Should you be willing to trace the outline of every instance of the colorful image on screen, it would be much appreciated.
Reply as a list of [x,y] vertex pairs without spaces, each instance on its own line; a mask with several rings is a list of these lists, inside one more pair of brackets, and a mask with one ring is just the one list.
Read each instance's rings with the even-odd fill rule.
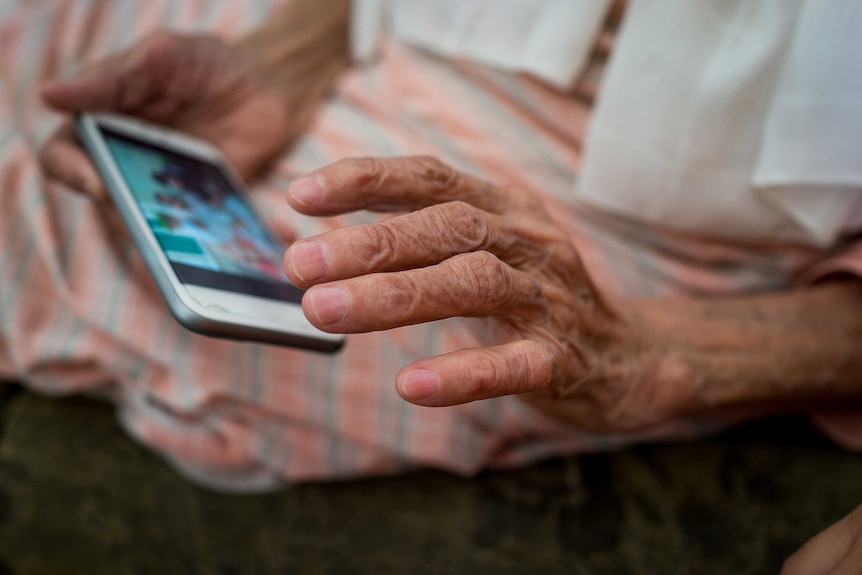
[[287,281],[282,265],[282,250],[263,228],[251,209],[237,193],[222,172],[214,165],[129,139],[105,130],[105,140],[141,210],[170,262],[210,271],[268,280]]

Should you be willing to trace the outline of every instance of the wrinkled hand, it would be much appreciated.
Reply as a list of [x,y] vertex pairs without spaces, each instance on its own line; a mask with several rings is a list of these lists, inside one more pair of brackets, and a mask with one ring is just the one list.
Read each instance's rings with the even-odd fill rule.
[[811,539],[785,562],[780,575],[862,575],[862,504],[850,514]]
[[495,186],[457,172],[431,157],[390,159],[352,159],[340,161],[292,183],[287,194],[292,207],[309,215],[333,215],[364,209],[405,213],[368,225],[358,225],[329,232],[292,244],[285,256],[285,268],[292,282],[308,289],[302,309],[313,324],[328,332],[352,333],[374,331],[458,316],[483,316],[491,319],[494,342],[489,347],[466,349],[412,363],[401,370],[396,379],[396,390],[408,401],[427,406],[442,406],[516,393],[554,415],[589,428],[616,429],[640,427],[667,416],[663,395],[657,388],[656,366],[644,351],[637,330],[618,306],[612,306],[592,284],[569,237],[553,222],[540,201],[523,189]]
[[[42,96],[49,105],[60,111],[111,111],[135,116],[194,134],[210,141],[222,149],[242,177],[251,177],[284,147],[291,134],[291,122],[286,109],[284,96],[270,84],[253,59],[239,49],[212,37],[158,33],[144,40],[126,52],[108,59],[76,78],[50,83],[43,88]],[[85,152],[79,147],[71,123],[67,121],[46,145],[41,154],[41,163],[48,176],[96,198],[105,198],[105,191],[95,169]]]

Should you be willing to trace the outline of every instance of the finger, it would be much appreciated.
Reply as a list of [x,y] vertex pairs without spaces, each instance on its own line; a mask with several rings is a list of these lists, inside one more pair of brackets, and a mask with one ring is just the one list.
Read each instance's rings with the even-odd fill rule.
[[519,309],[527,310],[535,306],[542,306],[541,288],[536,281],[522,272],[513,269],[488,252],[476,252],[456,256],[434,266],[396,273],[367,275],[352,279],[314,286],[306,292],[302,303],[305,314],[314,325],[323,330],[335,333],[357,333],[381,330],[459,316],[513,314]]
[[151,36],[124,53],[110,58],[80,76],[71,79],[55,81],[45,85],[41,93],[43,100],[49,105],[59,110],[69,111],[92,110],[111,110],[125,112],[132,112],[148,103],[163,87],[163,82],[158,82],[155,76],[160,74],[164,77],[168,68],[174,65],[170,54],[174,49],[177,39],[169,34],[163,33]]
[[853,542],[852,533],[845,518],[821,532],[807,542],[795,553],[785,561],[781,575],[825,575],[835,569],[847,554]]
[[482,399],[529,392],[545,388],[553,376],[554,354],[546,345],[530,340],[521,340],[496,347],[468,349],[418,361],[402,369],[396,377],[396,390],[403,398],[415,404],[432,407],[454,405]]
[[94,199],[101,201],[107,201],[107,194],[101,179],[88,156],[78,144],[71,124],[67,122],[55,133],[42,149],[39,159],[43,170],[48,178],[59,182],[74,190],[82,192]]
[[505,189],[493,186],[482,180],[462,173],[432,157],[415,156],[396,158],[352,158],[339,161],[292,182],[288,189],[288,201],[298,211],[311,215],[334,215],[365,209],[380,211],[412,210],[448,201],[462,200],[488,212],[501,213],[510,203]]
[[456,201],[437,205],[372,224],[357,225],[336,230],[293,244],[285,254],[285,269],[292,282],[305,287],[324,281],[344,279],[372,273],[398,271],[436,264],[458,254],[486,250],[512,265],[536,258],[543,232],[541,228],[529,239],[515,227],[515,223],[479,209],[465,202]]
[[862,540],[858,536],[844,558],[833,570],[829,572],[829,575],[858,575],[862,574]]

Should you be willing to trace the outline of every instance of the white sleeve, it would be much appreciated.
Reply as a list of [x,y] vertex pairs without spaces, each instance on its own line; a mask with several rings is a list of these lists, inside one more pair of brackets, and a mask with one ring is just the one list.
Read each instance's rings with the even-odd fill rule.
[[353,0],[352,51],[354,59],[363,62],[374,58],[382,33],[390,33],[399,40],[446,57],[465,58],[506,71],[530,73],[562,89],[569,88],[587,61],[592,46],[611,5],[611,0]]
[[862,4],[857,0],[806,0],[803,4],[778,86],[768,113],[753,182],[765,199],[784,211],[825,243],[833,241],[854,205],[859,202],[862,187],[862,63],[859,41],[862,36]]
[[784,241],[827,247],[840,235],[862,188],[862,103],[862,59],[858,47],[862,26],[862,0],[724,0],[720,2],[692,2],[688,0],[643,0],[631,3],[604,77],[601,95],[592,114],[580,179],[575,191],[576,199],[638,220],[710,236],[757,241]]

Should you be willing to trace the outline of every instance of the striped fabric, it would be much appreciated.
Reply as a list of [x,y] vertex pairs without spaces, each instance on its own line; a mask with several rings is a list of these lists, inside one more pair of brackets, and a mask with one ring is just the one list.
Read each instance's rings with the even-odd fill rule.
[[[555,454],[604,449],[630,442],[700,437],[746,417],[741,415],[712,420],[679,420],[636,434],[591,435],[550,420],[512,397],[443,409],[420,408],[404,403],[393,390],[394,377],[399,368],[415,359],[478,343],[472,322],[459,319],[349,338],[345,351],[335,357],[207,338],[185,331],[170,317],[141,261],[113,222],[86,200],[44,180],[37,167],[37,152],[60,119],[38,103],[38,88],[45,79],[74,73],[83,65],[125,47],[156,27],[212,31],[233,38],[266,16],[271,1],[71,0],[8,1],[3,4],[0,42],[0,372],[48,395],[93,394],[114,401],[120,422],[133,437],[156,451],[189,477],[215,488],[246,491],[268,490],[293,481],[389,473],[417,466],[434,466],[469,475],[483,468],[518,465]],[[345,156],[431,153],[456,167],[489,179],[531,188],[573,236],[598,284],[625,297],[687,294],[710,295],[787,287],[810,265],[828,265],[830,255],[810,250],[762,246],[732,246],[673,236],[597,213],[575,212],[569,200],[576,175],[596,72],[594,64],[575,98],[527,78],[504,74],[462,62],[448,63],[404,46],[390,45],[375,65],[346,74],[306,135],[254,191],[259,209],[273,218],[285,220],[304,236],[349,223],[374,219],[368,214],[314,220],[289,212],[282,197],[289,179]],[[604,36],[597,57],[608,50]]]

